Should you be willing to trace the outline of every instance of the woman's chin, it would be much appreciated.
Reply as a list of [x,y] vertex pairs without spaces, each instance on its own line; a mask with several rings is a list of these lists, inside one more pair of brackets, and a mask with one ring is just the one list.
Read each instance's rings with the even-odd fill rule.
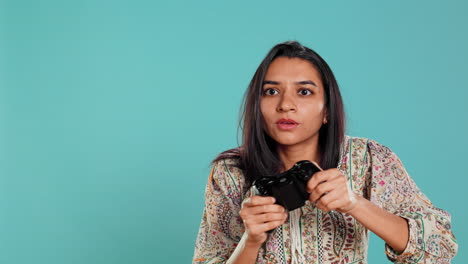
[[316,139],[312,137],[305,138],[291,137],[277,137],[273,139],[277,142],[278,146],[279,145],[287,147],[291,146],[295,146],[303,144],[306,145],[313,144],[313,143]]
[[278,145],[285,146],[292,146],[296,145],[302,141],[295,139],[280,139],[278,140],[274,140],[276,141]]

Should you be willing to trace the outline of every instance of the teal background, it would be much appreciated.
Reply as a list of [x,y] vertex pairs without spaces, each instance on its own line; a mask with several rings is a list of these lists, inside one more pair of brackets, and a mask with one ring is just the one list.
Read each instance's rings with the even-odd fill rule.
[[[219,152],[238,145],[237,127],[239,108],[243,94],[258,65],[271,47],[280,42],[295,39],[320,53],[333,69],[340,86],[347,111],[349,135],[373,138],[396,152],[420,188],[436,205],[452,213],[453,229],[460,246],[458,254],[452,263],[468,263],[468,255],[465,248],[468,233],[466,153],[468,146],[467,100],[468,40],[468,4],[463,1],[318,1],[103,1],[7,1],[0,3],[0,262],[16,264],[109,263],[190,263],[204,203],[204,189],[210,168],[209,163]],[[381,239],[372,235],[368,263],[387,263]]]

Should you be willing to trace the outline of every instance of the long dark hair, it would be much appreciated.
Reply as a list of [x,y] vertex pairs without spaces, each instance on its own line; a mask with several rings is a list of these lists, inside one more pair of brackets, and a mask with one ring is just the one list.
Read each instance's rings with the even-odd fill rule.
[[319,131],[319,149],[321,157],[320,166],[324,169],[334,168],[338,165],[340,150],[342,144],[345,136],[345,115],[342,99],[337,82],[332,71],[326,62],[315,51],[302,45],[296,41],[288,41],[276,45],[270,50],[257,69],[244,95],[239,122],[239,127],[242,127],[242,146],[221,152],[212,162],[212,164],[219,160],[227,158],[238,158],[239,161],[236,166],[244,171],[247,182],[251,182],[261,176],[268,175],[273,175],[279,172],[283,165],[276,150],[276,142],[264,132],[263,119],[260,109],[260,102],[262,90],[262,85],[267,70],[272,61],[276,58],[282,56],[290,58],[299,58],[307,60],[315,66],[321,77],[324,86],[325,104],[328,122],[321,127]]

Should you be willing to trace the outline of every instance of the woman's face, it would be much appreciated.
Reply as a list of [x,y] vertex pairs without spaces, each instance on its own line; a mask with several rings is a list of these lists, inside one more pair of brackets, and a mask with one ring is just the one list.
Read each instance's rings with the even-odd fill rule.
[[[318,141],[319,130],[325,121],[326,113],[324,98],[324,90],[320,76],[313,64],[306,60],[298,58],[278,57],[272,62],[267,70],[263,84],[260,105],[261,111],[264,121],[264,126],[267,134],[279,144],[283,145],[310,144]],[[288,124],[290,121],[282,122],[279,119],[291,119],[298,124]]]

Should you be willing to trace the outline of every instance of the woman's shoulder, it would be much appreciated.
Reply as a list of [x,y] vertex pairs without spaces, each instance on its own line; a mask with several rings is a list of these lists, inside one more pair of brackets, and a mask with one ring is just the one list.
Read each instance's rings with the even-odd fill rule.
[[387,146],[376,140],[371,138],[354,136],[346,135],[345,138],[345,142],[351,146],[355,150],[357,150],[363,148],[367,151],[376,152],[376,153],[385,152],[392,152],[390,148]]
[[221,161],[231,163],[238,163],[240,162],[241,152],[241,147],[235,147],[237,148],[232,148],[224,151],[218,154],[211,163],[213,164],[217,163]]
[[244,175],[243,170],[239,167],[241,167],[241,160],[237,149],[231,149],[221,152],[212,162],[212,170],[210,174],[210,182],[216,182],[221,188],[226,190],[226,192],[233,194],[239,194],[244,192],[243,188],[245,184]]
[[222,173],[232,174],[236,174],[236,177],[237,176],[242,173],[241,168],[241,164],[240,147],[236,147],[238,148],[234,148],[226,150],[220,153],[215,157],[211,163],[214,170],[215,170]]
[[354,158],[358,158],[362,159],[362,162],[380,163],[384,163],[388,165],[395,165],[395,162],[400,162],[398,156],[391,148],[384,144],[374,139],[365,137],[361,137],[347,136],[349,144],[347,153],[348,153]]
[[212,167],[216,168],[219,170],[228,170],[239,169],[239,168],[241,164],[240,157],[224,157],[220,158],[216,158],[216,159],[212,161]]

